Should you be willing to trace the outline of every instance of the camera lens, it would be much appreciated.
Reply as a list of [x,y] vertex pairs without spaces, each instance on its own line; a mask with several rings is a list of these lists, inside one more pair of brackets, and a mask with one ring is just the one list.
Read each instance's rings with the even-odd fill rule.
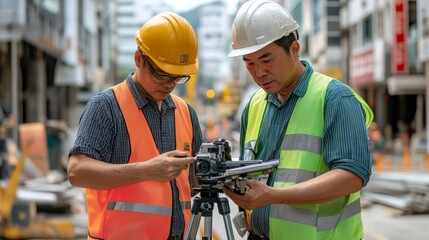
[[197,164],[197,168],[199,173],[206,173],[210,172],[210,162],[205,160],[200,160]]

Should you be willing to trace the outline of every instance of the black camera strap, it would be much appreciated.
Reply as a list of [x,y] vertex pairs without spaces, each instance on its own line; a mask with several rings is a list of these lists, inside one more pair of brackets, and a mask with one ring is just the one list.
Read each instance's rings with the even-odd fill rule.
[[[282,133],[280,134],[278,139],[277,140],[276,146],[270,155],[268,159],[275,159],[276,155],[280,150],[281,149],[281,145],[284,139],[286,133],[287,127],[291,117],[290,117],[285,120]],[[274,171],[273,171],[269,174],[268,179],[266,184],[269,186],[273,186],[273,184],[276,174],[277,170],[277,166]],[[292,109],[294,109],[296,105],[296,101],[292,104],[294,105]],[[280,157],[279,159],[281,160]],[[292,111],[293,113],[293,110]]]
[[[277,151],[278,153],[281,147],[282,141],[284,138],[284,137],[288,123],[288,120],[287,120],[284,125],[283,130],[278,139],[277,140],[276,145],[274,149],[271,153],[267,159],[269,161],[275,159]],[[275,178],[277,167],[273,170],[273,171],[266,175],[262,176],[255,177],[258,181],[263,182],[269,186],[272,186]]]

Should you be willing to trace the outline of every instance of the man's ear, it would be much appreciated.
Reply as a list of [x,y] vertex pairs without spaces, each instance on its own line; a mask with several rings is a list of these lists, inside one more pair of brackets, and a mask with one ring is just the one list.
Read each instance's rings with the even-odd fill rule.
[[134,54],[134,60],[136,68],[141,68],[139,67],[143,65],[140,64],[144,63],[141,61],[143,61],[143,57],[140,51],[136,50]]
[[294,58],[298,58],[299,56],[300,45],[298,41],[294,41],[292,44],[290,49],[291,53]]

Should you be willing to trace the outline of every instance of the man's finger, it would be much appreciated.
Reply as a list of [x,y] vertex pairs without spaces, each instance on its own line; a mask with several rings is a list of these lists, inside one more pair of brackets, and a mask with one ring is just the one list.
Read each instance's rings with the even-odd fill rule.
[[178,161],[175,161],[175,165],[186,165],[194,162],[194,157],[187,157],[185,158],[180,158],[176,160]]
[[188,153],[180,150],[174,150],[164,153],[165,154],[168,156],[173,157],[185,157],[189,156],[186,154]]

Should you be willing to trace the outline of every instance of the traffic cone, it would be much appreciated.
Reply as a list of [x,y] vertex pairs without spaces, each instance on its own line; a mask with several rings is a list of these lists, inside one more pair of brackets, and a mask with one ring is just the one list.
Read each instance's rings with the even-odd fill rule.
[[425,171],[428,172],[429,172],[429,154],[425,154],[425,158],[424,156],[425,162]]
[[410,154],[408,146],[404,146],[403,151],[403,170],[405,171],[409,171],[411,166]]
[[392,171],[393,169],[393,160],[391,156],[389,156],[386,161],[386,166],[387,164],[386,169],[388,171]]
[[383,171],[383,158],[382,154],[376,154],[375,157],[375,171],[378,173],[382,173]]

